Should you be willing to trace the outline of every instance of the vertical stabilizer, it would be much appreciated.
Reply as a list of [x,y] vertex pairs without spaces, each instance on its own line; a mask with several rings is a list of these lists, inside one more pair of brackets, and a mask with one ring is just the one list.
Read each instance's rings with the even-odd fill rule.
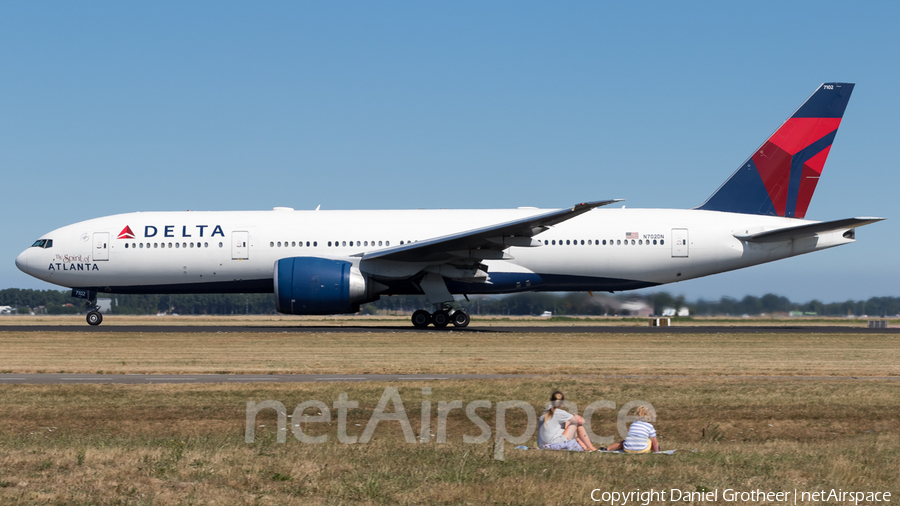
[[825,83],[820,86],[768,140],[754,152],[730,178],[698,209],[716,211],[804,218],[854,86],[852,83]]

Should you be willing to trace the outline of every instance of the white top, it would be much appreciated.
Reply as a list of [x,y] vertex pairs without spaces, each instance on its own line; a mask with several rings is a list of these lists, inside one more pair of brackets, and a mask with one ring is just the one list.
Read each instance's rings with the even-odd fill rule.
[[624,442],[624,449],[631,451],[641,451],[648,448],[648,440],[657,437],[656,431],[650,423],[640,420],[632,423],[628,430],[627,436]]
[[537,442],[539,448],[543,447],[544,444],[548,444],[564,442],[567,440],[564,434],[565,423],[573,417],[573,415],[558,407],[554,413],[553,417],[549,420],[545,422],[545,415],[549,409],[544,412],[539,419],[538,423]]

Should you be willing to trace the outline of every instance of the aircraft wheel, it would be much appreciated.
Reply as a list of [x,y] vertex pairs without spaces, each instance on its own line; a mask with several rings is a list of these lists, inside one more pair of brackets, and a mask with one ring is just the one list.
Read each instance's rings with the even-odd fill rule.
[[470,322],[470,317],[467,312],[461,310],[454,313],[451,318],[452,324],[456,327],[462,328],[467,326]]
[[428,311],[422,310],[418,310],[413,313],[411,320],[414,326],[418,328],[427,328],[430,323],[432,319],[431,315]]
[[98,311],[91,311],[87,313],[86,320],[89,325],[94,326],[100,325],[102,321],[102,314]]
[[436,312],[432,314],[432,321],[433,325],[437,328],[445,328],[450,322],[450,317],[448,312],[441,310]]

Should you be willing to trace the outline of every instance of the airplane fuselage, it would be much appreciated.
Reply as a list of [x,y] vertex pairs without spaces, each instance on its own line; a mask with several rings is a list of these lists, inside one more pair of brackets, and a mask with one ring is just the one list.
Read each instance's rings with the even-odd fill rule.
[[[417,286],[406,281],[429,263],[365,260],[357,255],[539,214],[547,211],[530,208],[497,210],[266,211],[225,212],[150,212],[123,214],[85,221],[54,230],[41,238],[54,241],[50,248],[28,248],[17,261],[26,272],[52,284],[116,293],[244,293],[273,291],[274,265],[280,259],[300,256],[350,260],[360,271],[388,287],[381,295],[422,293]],[[535,236],[541,246],[507,248],[505,258],[481,260],[487,267],[487,279],[456,281],[448,275],[448,289],[455,294],[483,294],[525,291],[620,291],[664,284],[723,272],[853,242],[839,230],[800,239],[763,243],[745,242],[735,237],[815,222],[790,218],[695,210],[601,208],[563,222]]]

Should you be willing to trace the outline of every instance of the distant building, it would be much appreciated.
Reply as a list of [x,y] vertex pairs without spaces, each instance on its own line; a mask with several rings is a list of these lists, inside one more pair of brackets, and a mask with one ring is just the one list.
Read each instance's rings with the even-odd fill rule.
[[626,311],[628,316],[649,317],[653,312],[653,308],[645,302],[640,300],[632,300],[634,301],[629,301],[622,304],[619,309],[624,314]]
[[689,308],[685,307],[681,307],[676,312],[676,308],[668,307],[663,309],[662,316],[667,317],[674,317],[676,316],[681,317],[685,317],[690,316]]
[[97,304],[99,307],[99,311],[104,314],[108,313],[111,309],[112,299],[108,298],[97,298]]

